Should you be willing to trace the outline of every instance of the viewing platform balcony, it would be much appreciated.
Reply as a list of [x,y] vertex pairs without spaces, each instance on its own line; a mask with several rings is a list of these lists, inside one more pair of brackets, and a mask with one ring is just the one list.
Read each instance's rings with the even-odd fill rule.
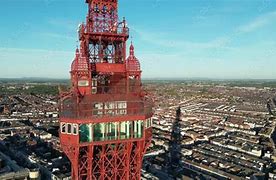
[[102,38],[107,37],[111,38],[114,37],[119,37],[128,38],[129,36],[129,28],[127,27],[122,27],[118,26],[110,27],[107,25],[97,25],[99,26],[85,25],[83,24],[80,26],[79,37],[81,37],[86,34],[92,35],[89,37],[97,36],[101,36]]
[[89,120],[105,118],[119,117],[128,116],[143,116],[147,117],[153,115],[153,103],[151,99],[144,99],[142,100],[138,98],[133,98],[133,96],[123,95],[119,96],[115,96],[102,94],[98,94],[96,95],[92,95],[88,97],[84,97],[78,104],[77,99],[73,97],[70,97],[62,101],[60,107],[60,117],[70,119],[85,119]]

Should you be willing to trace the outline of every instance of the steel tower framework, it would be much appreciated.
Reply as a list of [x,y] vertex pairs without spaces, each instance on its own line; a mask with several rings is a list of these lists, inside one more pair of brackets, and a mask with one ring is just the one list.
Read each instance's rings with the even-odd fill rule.
[[121,22],[118,21],[118,4],[117,0],[86,0],[88,7],[88,14],[86,18],[86,23],[79,26],[79,33],[80,49],[77,48],[75,58],[72,63],[71,68],[71,80],[72,86],[70,92],[61,92],[60,107],[60,141],[62,149],[71,161],[72,175],[73,180],[102,180],[109,179],[116,180],[140,179],[143,156],[151,142],[152,132],[152,102],[145,92],[142,88],[140,63],[134,54],[134,47],[131,43],[130,50],[130,55],[126,59],[126,42],[129,37],[129,31],[125,19]]

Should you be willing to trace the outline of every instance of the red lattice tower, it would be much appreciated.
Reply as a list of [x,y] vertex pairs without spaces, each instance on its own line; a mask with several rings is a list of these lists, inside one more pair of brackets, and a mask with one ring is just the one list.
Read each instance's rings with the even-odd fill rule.
[[66,92],[61,93],[60,107],[60,140],[63,150],[70,160],[72,165],[72,179],[76,180],[85,179],[105,180],[140,179],[143,156],[151,142],[152,132],[152,101],[142,89],[140,64],[138,60],[134,55],[134,47],[131,43],[129,58],[126,58],[126,42],[129,37],[129,30],[124,19],[121,23],[118,20],[118,4],[117,0],[85,0],[88,5],[88,14],[86,20],[86,24],[79,25],[79,31],[80,49],[76,49],[76,56],[71,67],[71,77],[72,87],[70,92]]

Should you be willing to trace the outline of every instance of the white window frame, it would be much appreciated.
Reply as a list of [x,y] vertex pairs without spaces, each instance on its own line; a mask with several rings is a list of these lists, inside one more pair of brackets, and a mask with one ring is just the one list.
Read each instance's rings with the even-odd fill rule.
[[78,87],[85,87],[89,86],[89,81],[85,79],[81,80],[79,80],[78,83]]
[[97,87],[92,87],[92,94],[97,94]]
[[[72,134],[72,133],[73,127],[72,129],[73,125],[72,123],[67,123],[67,134]],[[70,133],[69,130],[69,124],[71,126]]]
[[[73,130],[72,133],[74,135],[78,135],[79,129],[79,128],[78,124],[73,124],[72,129]],[[73,131],[76,130],[76,133]]]
[[[63,134],[67,133],[67,127],[66,123],[61,123],[60,129],[61,127],[61,133]],[[64,125],[64,130],[66,131],[63,131],[63,127]]]
[[92,87],[97,87],[97,78],[93,78],[92,81]]

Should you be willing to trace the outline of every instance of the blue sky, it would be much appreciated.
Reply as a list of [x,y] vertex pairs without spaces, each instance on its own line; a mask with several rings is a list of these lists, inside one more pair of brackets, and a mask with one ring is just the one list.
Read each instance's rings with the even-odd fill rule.
[[[121,19],[124,15],[128,22],[135,45],[136,55],[140,60],[142,65],[144,78],[196,78],[200,77],[209,78],[229,78],[276,79],[276,0],[143,0],[119,0],[119,15]],[[83,0],[2,0],[0,8],[0,78],[31,77],[68,78],[71,63],[77,43],[77,31],[78,24],[84,21],[87,11],[87,6]]]

